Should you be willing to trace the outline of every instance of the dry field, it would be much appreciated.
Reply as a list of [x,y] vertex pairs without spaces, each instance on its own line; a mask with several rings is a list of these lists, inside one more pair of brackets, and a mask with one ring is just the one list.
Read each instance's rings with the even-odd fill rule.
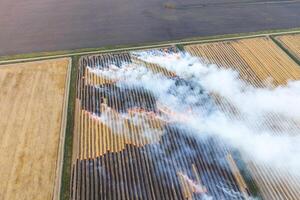
[[[285,84],[289,80],[300,80],[300,67],[274,43],[268,38],[255,38],[253,39],[246,39],[235,41],[228,41],[186,46],[185,49],[193,55],[198,56],[206,63],[211,63],[216,64],[220,67],[224,67],[233,68],[239,71],[241,78],[258,87],[263,87],[271,81],[276,85]],[[263,166],[256,163],[252,163],[248,166],[251,173],[252,173],[256,183],[259,187],[262,195],[264,199],[299,199],[300,195],[300,180],[289,174],[281,174],[273,169],[269,166]],[[292,50],[296,52],[298,42],[296,38],[288,36],[282,36],[281,40],[289,43]],[[282,119],[278,116],[271,116],[269,120],[273,123],[277,120],[279,123]],[[278,125],[277,129],[285,128]],[[298,53],[299,51],[299,44],[298,46]]]
[[[240,192],[241,196],[235,198],[240,199],[247,197],[250,193],[230,151],[211,137],[207,143],[198,141],[169,121],[164,120],[160,115],[175,114],[155,98],[152,93],[144,89],[131,87],[123,88],[116,84],[117,81],[95,73],[98,70],[104,70],[112,64],[119,66],[121,62],[129,63],[128,70],[136,64],[142,64],[154,72],[163,74],[167,77],[176,78],[175,74],[157,65],[145,62],[126,53],[120,54],[109,54],[81,57],[77,80],[77,94],[76,101],[73,155],[71,199],[181,199],[187,199],[200,198],[205,192],[216,198],[229,198],[229,194],[220,189],[224,187],[234,191]],[[187,149],[192,149],[190,153]]]
[[300,59],[300,34],[293,34],[289,35],[277,36],[276,39],[282,44],[292,53],[299,59]]
[[[95,157],[100,156],[108,152],[118,152],[124,149],[126,144],[132,144],[138,146],[143,146],[154,141],[158,141],[159,137],[150,139],[143,138],[145,139],[139,137],[139,132],[141,132],[144,127],[137,127],[131,124],[124,124],[124,126],[118,130],[112,130],[91,114],[97,112],[106,113],[109,119],[108,120],[120,121],[123,125],[123,119],[118,114],[117,109],[110,109],[110,107],[117,108],[122,106],[118,99],[106,102],[93,102],[100,98],[104,98],[98,92],[93,90],[92,86],[103,85],[112,85],[117,81],[107,79],[96,74],[91,71],[91,68],[87,68],[87,61],[89,61],[89,66],[94,66],[96,65],[95,61],[102,62],[118,62],[118,60],[123,61],[132,62],[133,58],[131,58],[129,54],[126,53],[114,56],[92,57],[88,59],[81,59],[81,66],[77,83],[82,88],[78,88],[78,97],[76,100],[76,120],[75,131],[79,133],[78,138],[75,140],[80,143],[78,147],[74,146],[75,151],[79,150],[78,154],[78,158],[83,159],[95,158]],[[175,74],[164,69],[159,66],[149,63],[145,63],[152,71],[163,74],[170,77],[175,75]],[[153,120],[148,122],[150,126],[157,128],[159,136],[164,123],[157,120]],[[133,137],[127,137],[129,134],[123,134],[128,128],[135,132]],[[135,100],[139,102],[139,98],[143,98],[143,96],[139,97],[140,94],[135,91],[131,95],[137,96]],[[142,61],[135,59],[134,63],[144,64]],[[110,88],[112,91],[118,88]],[[135,110],[131,110],[132,114],[136,111]],[[88,127],[91,126],[90,130],[84,127]],[[87,91],[80,93],[80,90]],[[94,140],[100,142],[93,143]],[[117,95],[119,91],[115,91]],[[77,155],[77,152],[72,155]],[[100,138],[106,138],[103,140]]]
[[[162,66],[144,61],[133,53],[121,53],[119,54],[105,54],[82,57],[79,62],[79,68],[76,82],[77,86],[73,148],[71,194],[71,199],[194,199],[201,198],[206,194],[216,199],[232,199],[232,194],[236,195],[234,199],[246,199],[256,193],[254,183],[259,187],[259,191],[264,199],[299,199],[300,193],[300,181],[290,173],[281,174],[270,166],[249,162],[246,168],[240,162],[240,157],[222,141],[216,140],[212,137],[203,142],[195,139],[187,130],[178,128],[173,120],[166,120],[165,116],[173,116],[178,119],[185,120],[184,116],[164,105],[163,101],[157,99],[153,93],[144,88],[122,85],[122,77],[114,78],[107,76],[107,71],[112,70],[114,73],[122,68],[126,71],[143,66],[151,70],[154,74],[158,73],[169,79],[176,80],[179,85],[189,84],[187,80],[182,79],[174,72],[168,70]],[[264,87],[272,82],[275,86],[285,84],[290,80],[300,80],[300,67],[270,39],[261,37],[257,38],[185,46],[186,50],[192,54],[201,58],[203,62],[216,64],[220,67],[233,68],[240,72],[240,78],[257,87]],[[294,123],[271,114],[266,122],[269,127],[279,122],[273,134],[279,134],[283,124],[288,126]],[[204,102],[210,102],[216,96],[208,96]],[[222,108],[224,101],[217,99]],[[170,48],[163,51],[176,51],[176,49]]]
[[0,169],[1,173],[0,186],[0,200],[18,200],[22,199],[49,200],[56,199],[60,181],[59,177],[62,155],[62,147],[64,135],[64,116],[65,96],[68,77],[68,72],[70,63],[69,59],[58,59],[52,60],[3,65],[0,66],[0,87],[1,91],[0,100],[0,126],[1,130],[0,137]]
[[[254,85],[259,86],[264,86],[267,82],[272,81],[274,85],[285,84],[289,80],[296,80],[300,79],[300,69],[294,61],[274,43],[268,38],[262,38],[247,39],[235,41],[229,41],[186,46],[185,49],[193,55],[201,57],[203,62],[217,64],[220,66],[232,68],[238,71],[243,79],[248,81]],[[272,80],[269,80],[271,76]]]

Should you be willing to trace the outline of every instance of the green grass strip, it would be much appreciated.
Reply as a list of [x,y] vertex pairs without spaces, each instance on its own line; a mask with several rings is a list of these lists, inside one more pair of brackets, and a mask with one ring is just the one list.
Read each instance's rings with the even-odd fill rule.
[[124,50],[121,49],[131,48],[132,50],[136,49],[134,48],[141,49],[145,46],[145,48],[151,48],[152,45],[153,48],[179,44],[185,45],[186,44],[192,43],[213,42],[209,40],[221,40],[234,39],[236,36],[236,39],[242,39],[239,37],[253,37],[269,35],[278,35],[296,32],[300,32],[300,28],[294,28],[290,29],[280,29],[260,31],[256,32],[244,33],[229,34],[221,35],[208,36],[198,37],[193,37],[182,39],[165,41],[159,42],[141,43],[137,44],[119,45],[114,45],[106,46],[99,48],[86,48],[71,50],[67,50],[48,52],[35,52],[26,54],[10,55],[4,56],[0,56],[0,61],[7,61],[12,60],[22,59],[26,59],[51,56],[54,58],[72,56],[76,56],[67,54],[78,54],[83,55],[90,54],[94,51],[98,53],[100,53],[96,51],[103,51],[102,54],[106,51],[110,51],[115,50],[116,52]]
[[288,49],[283,43],[276,39],[276,36],[270,36],[271,40],[286,53],[291,59],[299,65],[300,65],[300,62],[299,57],[296,56],[295,53]]
[[64,151],[63,168],[61,180],[61,190],[60,199],[63,200],[69,200],[70,198],[70,187],[71,175],[72,157],[73,135],[75,107],[76,89],[76,79],[77,75],[78,65],[79,56],[73,56],[72,59],[71,73],[69,89],[69,100],[68,102],[67,121],[65,137]]

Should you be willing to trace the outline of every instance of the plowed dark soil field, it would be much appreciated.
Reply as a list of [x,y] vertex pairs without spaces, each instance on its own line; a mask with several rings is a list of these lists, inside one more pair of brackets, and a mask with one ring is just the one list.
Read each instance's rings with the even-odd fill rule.
[[270,0],[214,0],[210,1],[206,0],[174,0],[170,1],[160,0],[153,0],[149,1],[143,0],[89,0],[85,1],[77,0],[45,0],[41,1],[35,0],[22,1],[18,0],[0,0],[0,55],[8,55],[24,53],[94,47],[99,47],[111,45],[145,43],[199,36],[204,36],[257,31],[271,29],[280,29],[300,27],[300,2],[296,0],[286,0],[282,1]]

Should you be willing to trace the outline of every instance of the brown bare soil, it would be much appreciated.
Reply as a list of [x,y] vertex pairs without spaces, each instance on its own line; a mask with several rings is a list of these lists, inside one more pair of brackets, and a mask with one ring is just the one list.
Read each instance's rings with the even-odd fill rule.
[[0,159],[1,178],[0,181],[0,199],[7,200],[31,199],[42,200],[53,199],[55,187],[57,180],[57,167],[61,165],[58,162],[60,151],[62,118],[63,114],[66,80],[69,63],[69,59],[51,60],[17,64],[4,65],[0,66],[0,87],[1,91],[0,100]]

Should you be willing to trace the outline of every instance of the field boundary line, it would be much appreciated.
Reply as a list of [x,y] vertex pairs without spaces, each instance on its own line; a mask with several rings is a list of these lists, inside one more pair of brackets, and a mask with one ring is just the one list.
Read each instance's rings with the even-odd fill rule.
[[258,37],[275,36],[289,34],[293,34],[300,33],[300,30],[290,30],[292,31],[288,31],[265,33],[253,34],[240,36],[226,37],[226,35],[224,35],[224,37],[209,39],[196,39],[194,40],[192,39],[188,41],[171,41],[163,43],[157,44],[128,47],[124,47],[118,48],[118,47],[111,49],[95,50],[87,51],[72,53],[65,53],[54,55],[42,56],[38,56],[29,58],[11,59],[0,61],[0,65],[3,64],[8,64],[22,62],[38,61],[39,60],[54,59],[75,56],[80,56],[92,54],[96,54],[109,53],[126,51],[139,50],[148,49],[159,48],[176,45],[184,45],[195,44],[206,43],[233,40],[252,38]]
[[67,114],[66,129],[64,145],[64,150],[63,165],[61,178],[61,182],[60,195],[59,199],[64,200],[69,200],[70,198],[70,184],[72,173],[72,159],[73,149],[74,125],[74,121],[76,94],[76,84],[77,72],[78,56],[74,56],[73,55],[71,64],[70,81],[69,89],[68,102]]
[[69,93],[71,77],[72,59],[70,56],[68,59],[68,67],[65,81],[65,85],[64,100],[62,113],[61,124],[60,135],[59,144],[58,157],[56,165],[56,171],[55,184],[53,192],[53,200],[60,200],[61,183],[63,167],[64,153],[65,140],[66,128],[68,113]]
[[284,45],[284,43],[283,43],[275,37],[277,36],[275,34],[274,36],[270,36],[270,39],[283,51],[296,63],[300,66],[300,60],[296,54]]

